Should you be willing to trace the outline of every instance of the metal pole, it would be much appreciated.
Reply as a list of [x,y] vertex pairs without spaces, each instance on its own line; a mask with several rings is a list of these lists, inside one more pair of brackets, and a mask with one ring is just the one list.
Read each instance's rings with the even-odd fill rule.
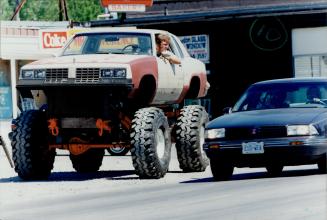
[[23,6],[26,2],[28,0],[22,0],[16,8],[16,9],[10,20],[12,21],[20,11]]
[[67,5],[66,0],[59,0],[59,20],[62,21],[64,20],[67,21],[69,20],[68,16]]
[[1,135],[0,137],[0,145],[2,146],[6,156],[8,160],[11,167],[14,168],[14,165],[11,159],[10,154],[2,137]]
[[11,84],[12,100],[12,104],[13,118],[17,118],[19,109],[18,108],[18,96],[16,88],[17,82],[17,63],[15,59],[10,59],[10,60]]

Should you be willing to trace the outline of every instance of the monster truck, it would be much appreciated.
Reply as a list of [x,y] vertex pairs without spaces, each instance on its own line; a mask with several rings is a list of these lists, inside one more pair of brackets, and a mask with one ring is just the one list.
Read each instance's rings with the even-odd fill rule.
[[[141,178],[161,178],[166,174],[170,162],[172,141],[174,139],[181,170],[188,172],[197,172],[204,171],[208,164],[208,160],[202,148],[205,125],[208,121],[208,115],[203,107],[198,105],[183,106],[182,101],[186,98],[194,99],[205,96],[208,88],[205,66],[201,61],[191,58],[178,37],[165,31],[130,28],[99,28],[77,33],[66,45],[59,56],[33,62],[22,67],[17,85],[20,98],[19,105],[21,112],[15,122],[11,137],[15,170],[23,180],[45,179],[51,174],[57,149],[67,149],[70,153],[70,159],[76,172],[95,172],[101,167],[105,148],[123,147],[129,148],[136,174]],[[181,64],[172,64],[162,57],[156,57],[155,35],[160,33],[167,33],[171,39],[170,48],[181,60]]]

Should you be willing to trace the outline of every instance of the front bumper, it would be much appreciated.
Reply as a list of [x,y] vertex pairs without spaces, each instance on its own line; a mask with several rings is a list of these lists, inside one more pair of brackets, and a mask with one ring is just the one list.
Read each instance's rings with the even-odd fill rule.
[[[17,88],[24,99],[33,96],[35,100],[39,101],[37,104],[38,108],[46,109],[49,117],[61,118],[62,117],[75,117],[73,118],[84,117],[109,118],[113,114],[112,109],[122,109],[129,100],[130,98],[129,94],[133,91],[134,87],[131,79],[117,79],[110,81],[104,81],[77,83],[72,78],[65,82],[54,82],[48,83],[43,80],[20,80],[17,85]],[[30,92],[34,90],[38,90],[43,92],[37,94]],[[41,94],[39,97],[36,95]]]
[[19,89],[36,90],[42,90],[46,88],[59,87],[111,87],[126,87],[130,89],[132,89],[133,85],[132,83],[132,79],[101,79],[98,81],[91,82],[89,81],[82,82],[78,82],[77,83],[75,79],[68,79],[64,81],[60,80],[57,81],[53,80],[19,80],[19,81],[16,87]]
[[[226,141],[206,141],[203,146],[204,150],[210,159],[218,159],[227,161],[237,167],[260,167],[265,166],[270,163],[277,163],[285,165],[300,165],[316,163],[319,159],[327,155],[327,139],[322,136],[313,136],[309,137],[293,137],[281,138],[259,139],[248,140]],[[242,153],[242,142],[264,142],[264,153],[246,154]]]

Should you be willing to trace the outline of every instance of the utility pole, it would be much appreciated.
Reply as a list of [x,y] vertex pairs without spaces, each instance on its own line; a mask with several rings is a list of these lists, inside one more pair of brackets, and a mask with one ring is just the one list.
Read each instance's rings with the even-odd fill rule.
[[69,21],[68,15],[67,6],[66,0],[59,0],[59,21]]
[[20,20],[19,15],[19,13],[21,9],[26,2],[28,0],[22,0],[19,4],[19,0],[16,0],[16,8],[10,20],[11,20],[11,21],[15,19],[16,15],[18,14],[17,20]]

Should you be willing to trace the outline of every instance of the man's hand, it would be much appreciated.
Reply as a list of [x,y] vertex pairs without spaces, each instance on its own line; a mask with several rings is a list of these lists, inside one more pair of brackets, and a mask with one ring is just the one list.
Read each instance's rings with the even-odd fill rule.
[[161,51],[161,54],[164,58],[169,59],[170,55],[171,57],[171,52],[167,51],[163,51],[162,53]]
[[166,50],[167,51],[162,51],[161,53],[161,57],[162,57],[166,60],[170,62],[172,64],[181,64],[181,62],[179,58],[170,51]]

